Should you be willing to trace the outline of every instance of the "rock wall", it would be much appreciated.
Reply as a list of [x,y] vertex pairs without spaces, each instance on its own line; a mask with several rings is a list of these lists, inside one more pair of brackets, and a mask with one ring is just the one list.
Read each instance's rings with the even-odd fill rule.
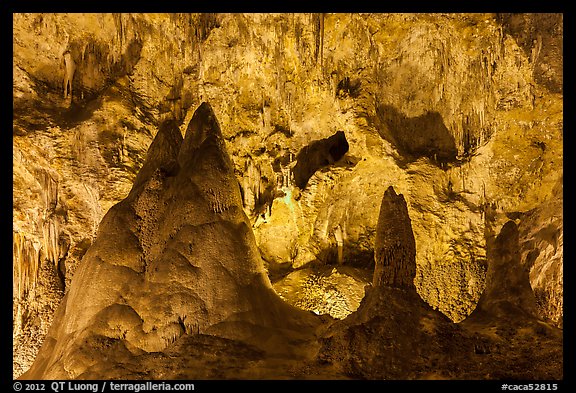
[[[271,277],[314,264],[339,264],[372,270],[379,201],[390,184],[405,197],[416,244],[416,288],[423,300],[457,322],[472,312],[485,286],[487,233],[497,233],[509,215],[525,213],[525,224],[520,224],[527,264],[533,264],[531,278],[542,315],[561,322],[561,293],[562,235],[560,220],[536,237],[544,217],[538,208],[562,197],[552,192],[562,180],[562,16],[558,14],[338,14],[14,14],[13,92],[14,282],[22,282],[14,296],[15,370],[26,369],[37,348],[24,343],[24,326],[41,326],[33,320],[38,304],[27,288],[40,287],[35,269],[47,260],[66,291],[107,210],[127,196],[161,122],[172,119],[184,135],[186,126],[202,100],[211,102],[220,123],[258,245]],[[342,131],[349,147],[343,156],[313,173],[302,190],[294,181],[297,154],[314,142]],[[63,97],[67,69],[72,94]],[[68,51],[74,74],[66,66],[64,54]],[[41,341],[45,328],[37,331]]]

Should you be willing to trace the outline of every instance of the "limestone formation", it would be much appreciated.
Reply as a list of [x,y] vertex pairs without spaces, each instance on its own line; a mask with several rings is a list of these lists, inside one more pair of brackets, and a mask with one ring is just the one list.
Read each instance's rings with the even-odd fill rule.
[[391,185],[383,195],[376,231],[375,244],[375,266],[373,282],[374,286],[384,285],[388,286],[413,288],[416,271],[416,246],[406,202],[402,194],[398,196]]
[[[412,284],[415,273],[412,265],[401,265],[403,253],[390,255],[388,262],[404,268],[399,275],[389,275],[388,283],[382,273],[369,289],[357,310],[346,318],[329,326],[320,340],[322,346],[318,356],[320,361],[333,366],[345,374],[360,379],[425,379],[482,378],[555,379],[562,378],[561,362],[562,356],[561,331],[535,317],[535,301],[526,270],[520,266],[517,225],[510,220],[502,229],[489,256],[490,265],[486,289],[476,309],[469,318],[457,325],[422,301]],[[396,215],[396,219],[407,226],[398,230],[405,233],[408,227],[405,200],[390,187],[385,194],[378,227],[385,217]],[[511,359],[509,353],[523,353],[521,357]],[[397,285],[397,276],[405,279],[404,285]],[[392,226],[394,221],[386,219],[386,223]],[[380,260],[376,259],[376,272]],[[412,247],[412,261],[415,254]]]
[[63,55],[64,66],[65,70],[64,83],[63,81],[64,91],[64,99],[66,99],[70,96],[71,99],[72,95],[72,87],[73,77],[75,72],[76,66],[71,54],[71,53],[68,49]]
[[263,193],[261,181],[261,174],[260,169],[251,157],[247,157],[246,161],[242,185],[244,206],[247,211],[252,214],[258,205],[262,193]]
[[[251,13],[190,14],[186,13],[13,13],[13,374],[16,379],[31,366],[42,343],[67,361],[64,368],[78,373],[94,359],[99,364],[86,368],[81,378],[433,378],[561,378],[558,332],[546,324],[563,327],[563,14]],[[528,275],[536,300],[536,318],[509,292],[501,299],[486,276],[512,282],[517,278],[486,274],[501,256],[492,241],[509,219],[518,225],[520,268],[507,273]],[[260,309],[276,310],[276,301],[231,278],[215,250],[252,277],[265,280],[293,306],[343,319],[337,323],[328,316],[305,315],[321,320],[320,341],[310,338],[314,329],[288,328],[289,336],[273,333],[276,319]],[[390,184],[406,200],[415,246],[413,267],[410,247],[384,243],[378,225],[383,195]],[[60,303],[71,310],[54,323],[87,326],[85,330],[45,336]],[[83,315],[97,315],[108,301],[116,305],[101,315],[118,329],[100,326],[96,335]],[[216,323],[227,312],[260,321],[248,329],[243,321]],[[376,271],[382,285],[364,287]],[[93,276],[107,292],[95,289],[88,277]],[[175,340],[161,352],[145,352]],[[270,348],[283,348],[283,353],[270,357]],[[87,351],[75,350],[85,336]],[[222,288],[224,302],[212,286]],[[198,299],[213,299],[212,308]],[[212,251],[198,258],[201,247]]]
[[534,209],[521,216],[518,226],[521,258],[523,268],[530,271],[530,284],[534,291],[538,310],[538,315],[559,327],[563,325],[563,234],[563,184],[559,181],[553,192],[553,198]]
[[525,314],[531,317],[536,317],[536,299],[530,285],[529,270],[521,262],[518,227],[514,221],[508,221],[502,228],[488,250],[488,257],[489,263],[484,292],[480,298],[477,306],[470,318],[474,318],[477,313],[489,313],[499,317],[509,318],[516,313]]
[[89,375],[106,376],[98,373],[108,367],[107,352],[100,342],[129,352],[115,360],[119,366],[139,354],[167,351],[183,336],[199,334],[239,341],[256,349],[274,354],[292,351],[298,346],[286,345],[293,340],[304,342],[313,337],[316,321],[311,314],[285,304],[273,291],[259,255],[249,221],[243,211],[241,198],[217,120],[209,104],[203,103],[196,111],[188,126],[184,141],[172,121],[163,124],[150,148],[147,158],[128,197],[113,207],[103,219],[96,239],[84,257],[36,361],[23,378],[50,379],[84,378]]
[[149,181],[154,175],[156,171],[160,171],[161,176],[175,176],[178,172],[179,168],[179,164],[176,158],[182,143],[183,139],[177,124],[174,120],[168,120],[161,124],[161,125],[155,138],[149,148],[147,154],[147,158],[135,179],[131,192],[133,194],[140,190],[141,186]]

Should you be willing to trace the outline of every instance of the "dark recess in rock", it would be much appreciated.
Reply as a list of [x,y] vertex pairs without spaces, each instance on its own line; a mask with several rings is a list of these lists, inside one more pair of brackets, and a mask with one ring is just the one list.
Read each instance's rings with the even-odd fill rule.
[[393,144],[403,156],[409,156],[405,158],[418,158],[424,156],[430,158],[438,165],[450,162],[455,162],[458,153],[454,138],[445,125],[441,115],[437,112],[428,112],[417,117],[409,118],[392,106],[388,105],[379,105],[376,109],[376,123],[378,126],[378,131],[383,139],[387,140]]
[[[109,60],[111,48],[109,44],[94,40],[88,39],[83,41],[78,40],[72,41],[69,45],[69,50],[75,63],[76,67],[72,83],[73,89],[72,102],[85,103],[94,99],[98,96],[108,87],[114,84],[118,79],[131,73],[134,67],[140,59],[143,46],[142,40],[134,39],[127,44],[126,49],[119,57],[117,61],[109,63]],[[61,80],[48,80],[52,87],[56,89],[60,92],[61,86]]]
[[[343,265],[364,269],[374,269],[374,251],[359,247],[356,243],[345,241],[343,247]],[[318,262],[322,265],[338,265],[338,249],[336,245],[320,250],[316,256]]]
[[374,258],[375,256],[375,266],[373,282],[373,286],[387,285],[393,287],[415,287],[413,282],[416,272],[416,250],[415,241],[405,199],[402,194],[397,195],[391,185],[385,192],[382,200],[376,232]]
[[343,131],[339,131],[327,138],[315,141],[301,149],[296,156],[297,161],[293,170],[295,182],[297,186],[301,189],[305,188],[311,176],[318,170],[329,165],[332,165],[343,157],[350,148]]
[[349,77],[345,77],[339,81],[336,91],[336,96],[339,98],[344,98],[348,96],[354,98],[358,97],[361,91],[361,81],[358,79],[350,79]]

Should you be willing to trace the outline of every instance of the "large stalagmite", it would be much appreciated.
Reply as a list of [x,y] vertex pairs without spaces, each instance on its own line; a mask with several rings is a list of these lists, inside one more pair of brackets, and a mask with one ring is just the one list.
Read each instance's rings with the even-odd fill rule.
[[391,185],[386,191],[383,197],[376,231],[375,246],[375,269],[373,281],[374,286],[385,285],[397,287],[414,287],[414,278],[416,271],[416,247],[406,203],[403,195],[397,195]]
[[[424,302],[416,291],[413,280],[416,273],[414,259],[414,241],[407,206],[402,194],[397,195],[391,185],[386,191],[382,201],[378,224],[379,231],[376,235],[375,270],[373,282],[356,312],[329,327],[321,339],[322,347],[318,354],[321,361],[334,366],[343,374],[362,379],[481,379],[485,378],[544,379],[561,378],[562,372],[558,362],[553,358],[562,354],[561,332],[529,314],[518,320],[514,306],[526,307],[532,294],[527,274],[519,274],[514,270],[519,268],[518,233],[514,223],[506,224],[496,242],[494,261],[489,271],[487,291],[483,296],[481,304],[500,304],[502,300],[509,307],[498,307],[499,314],[489,313],[478,319],[475,313],[463,323],[456,324]],[[510,353],[523,353],[522,359],[511,360]],[[507,284],[510,288],[497,288]]]
[[[248,220],[243,210],[240,193],[216,118],[209,104],[203,103],[195,112],[183,140],[175,123],[170,121],[163,124],[150,148],[147,158],[128,197],[110,210],[101,223],[97,239],[86,254],[36,361],[24,377],[33,379],[104,378],[103,370],[122,369],[120,376],[132,375],[125,363],[142,361],[144,354],[166,351],[183,335],[202,335],[240,341],[271,354],[296,351],[291,341],[305,342],[312,337],[318,320],[314,315],[285,304],[273,291],[261,261]],[[112,362],[110,348],[118,355]],[[186,377],[198,377],[201,370]]]
[[367,292],[357,311],[344,320],[331,327],[322,339],[321,360],[331,363],[336,359],[345,359],[337,363],[343,373],[364,379],[403,379],[426,378],[433,373],[441,374],[450,362],[448,357],[442,360],[443,365],[432,369],[426,359],[432,359],[450,354],[455,343],[448,343],[443,340],[443,334],[451,335],[455,338],[464,340],[462,332],[441,313],[434,310],[420,298],[413,283],[415,272],[415,246],[410,219],[406,203],[402,194],[397,194],[391,185],[384,193],[380,209],[375,242],[375,267],[372,286],[367,288]]
[[487,284],[475,310],[469,318],[475,317],[479,313],[490,313],[500,317],[509,317],[511,313],[525,313],[533,318],[537,315],[536,308],[536,299],[530,285],[529,272],[521,263],[518,226],[512,221],[508,221],[502,228],[500,232],[489,249],[490,261],[487,274]]

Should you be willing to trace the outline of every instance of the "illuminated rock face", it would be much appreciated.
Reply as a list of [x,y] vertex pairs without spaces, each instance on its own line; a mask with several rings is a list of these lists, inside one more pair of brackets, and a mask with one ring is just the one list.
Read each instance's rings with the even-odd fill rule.
[[[414,236],[416,271],[413,281],[417,292],[426,303],[458,323],[474,311],[486,284],[489,240],[511,219],[519,226],[520,258],[535,292],[538,316],[562,327],[563,300],[562,169],[563,148],[562,45],[562,14],[34,14],[14,14],[13,230],[14,234],[14,375],[19,375],[30,366],[54,316],[52,312],[70,289],[73,277],[97,235],[102,219],[112,207],[144,186],[154,171],[143,167],[148,149],[162,127],[178,128],[182,136],[200,103],[209,101],[218,117],[223,137],[259,252],[276,290],[291,289],[294,276],[317,285],[301,291],[316,294],[305,302],[291,297],[311,310],[322,310],[343,317],[357,306],[363,278],[351,295],[341,287],[330,290],[331,283],[355,281],[353,271],[363,277],[372,275],[381,198],[390,185],[405,198]],[[301,171],[296,156],[316,141],[329,140],[343,130],[347,150]],[[335,269],[350,276],[308,281],[299,269]],[[180,170],[180,160],[169,159],[159,175],[171,180]],[[216,196],[209,208],[226,213],[227,202]],[[297,186],[295,176],[306,172],[304,188]],[[67,75],[69,95],[63,98]],[[326,299],[321,292],[339,294]]]

